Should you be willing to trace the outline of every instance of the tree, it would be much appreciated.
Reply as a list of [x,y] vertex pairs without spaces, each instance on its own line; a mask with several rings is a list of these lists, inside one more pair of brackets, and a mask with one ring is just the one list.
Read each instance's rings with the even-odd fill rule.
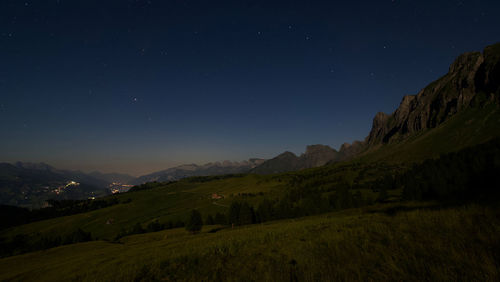
[[239,216],[239,222],[237,222],[241,225],[243,225],[255,223],[255,216],[253,208],[246,202],[243,202],[240,207]]
[[210,215],[208,215],[205,220],[205,225],[212,225],[214,224],[214,220],[212,216]]
[[257,209],[257,213],[259,218],[259,222],[263,222],[271,220],[274,218],[273,204],[270,200],[266,199],[264,199],[259,205]]
[[230,206],[228,216],[228,221],[229,225],[238,225],[240,222],[239,216],[240,214],[241,205],[239,202],[233,201]]
[[227,224],[227,220],[225,215],[222,213],[217,213],[215,216],[214,223],[217,224],[221,225],[225,225]]
[[140,223],[136,223],[133,227],[130,233],[131,234],[140,234],[145,233],[145,231],[142,227]]
[[336,201],[335,205],[336,209],[345,209],[350,208],[353,206],[352,201],[352,195],[349,191],[347,186],[341,186],[336,192],[335,197]]
[[157,220],[154,221],[149,223],[147,226],[146,230],[149,232],[155,232],[160,231],[164,229],[166,227]]
[[384,187],[383,186],[380,190],[379,194],[378,195],[377,202],[383,202],[388,198],[388,194],[386,188]]
[[202,217],[200,212],[196,210],[192,210],[192,211],[187,223],[186,224],[186,230],[192,232],[193,234],[199,232],[201,229],[203,224]]

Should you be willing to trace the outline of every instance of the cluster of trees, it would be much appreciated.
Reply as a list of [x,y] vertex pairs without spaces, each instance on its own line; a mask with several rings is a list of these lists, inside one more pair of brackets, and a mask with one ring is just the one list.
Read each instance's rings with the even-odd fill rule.
[[198,232],[203,224],[210,225],[215,225],[238,226],[259,223],[273,220],[306,216],[328,212],[343,209],[364,206],[374,202],[363,197],[360,191],[353,192],[349,189],[349,185],[344,185],[339,185],[336,192],[325,195],[319,191],[310,191],[306,192],[299,188],[292,189],[283,197],[279,199],[265,199],[261,202],[255,208],[246,201],[233,201],[230,206],[226,214],[218,213],[214,216],[208,215],[203,223],[201,214],[198,210],[193,210],[185,225],[187,231],[194,233]]
[[43,236],[40,234],[36,234],[32,236],[22,235],[17,235],[9,240],[3,239],[0,243],[0,256],[2,257],[16,255],[29,252],[48,249],[59,246],[83,242],[92,241],[93,239],[92,234],[79,228],[65,236]]
[[222,175],[202,176],[194,176],[186,178],[181,181],[183,181],[191,183],[199,183],[208,182],[216,180],[221,180],[230,178],[243,177],[247,174],[224,174]]
[[215,216],[209,215],[206,218],[204,222],[204,224],[209,225],[223,225],[227,224],[227,222],[226,215],[223,213],[216,213]]
[[196,210],[192,210],[192,211],[188,220],[185,229],[193,233],[196,233],[200,231],[202,227],[203,223],[201,214],[200,212]]
[[315,191],[320,190],[322,193],[336,191],[339,186],[348,186],[353,189],[370,189],[373,181],[379,179],[380,175],[391,175],[397,172],[405,169],[405,166],[400,164],[394,165],[390,165],[383,163],[351,163],[345,164],[329,166],[298,172],[291,173],[277,177],[276,180],[285,181],[292,187],[301,189],[304,191]]
[[495,139],[486,143],[464,149],[460,151],[443,155],[437,159],[430,159],[415,165],[405,172],[393,176],[388,175],[372,183],[373,188],[383,195],[387,190],[403,188],[403,200],[435,200],[444,201],[450,203],[461,203],[473,201],[496,201],[500,195],[500,189],[498,189],[498,183],[500,183],[500,139]]
[[264,192],[259,192],[257,193],[243,193],[231,194],[231,196],[235,196],[235,195],[239,197],[244,197],[242,198],[250,197],[263,196],[264,194]]
[[181,220],[173,221],[169,221],[165,223],[161,223],[157,220],[154,220],[143,227],[141,223],[136,223],[132,228],[128,229],[124,229],[116,236],[114,240],[118,240],[123,237],[131,235],[147,233],[176,228],[184,227],[185,223]]
[[256,209],[245,202],[236,201],[232,203],[229,209],[226,222],[230,225],[241,225],[259,223],[278,219],[293,218],[312,215],[349,208],[363,206],[373,202],[364,198],[359,190],[353,193],[349,190],[347,186],[339,186],[338,190],[334,193],[326,195],[320,192],[309,191],[308,193],[304,193],[299,189],[293,189],[288,192],[286,196],[279,199],[265,199],[257,205]]
[[47,219],[87,212],[115,205],[120,203],[118,199],[114,197],[105,199],[85,200],[48,200],[49,207],[31,210],[24,208],[10,206],[4,205],[0,205],[0,230],[10,227]]
[[[387,173],[375,180],[361,184],[351,185],[341,179],[328,183],[328,177],[303,177],[299,176],[291,179],[292,188],[280,199],[265,199],[254,208],[245,201],[236,201],[231,204],[226,215],[218,215],[219,220],[214,220],[211,216],[207,216],[206,224],[223,224],[224,220],[226,225],[243,225],[263,222],[271,220],[306,216],[344,209],[369,205],[375,202],[385,202],[388,197],[387,191],[402,188],[404,200],[433,200],[458,201],[462,202],[474,200],[496,200],[500,194],[498,187],[500,180],[500,139],[495,139],[489,142],[442,156],[438,159],[431,159],[416,165],[402,173],[396,174],[390,173],[397,169],[393,167],[382,167]],[[373,199],[363,196],[359,188],[369,188],[378,193],[377,198]]]
[[149,190],[158,187],[169,185],[176,182],[159,182],[153,181],[155,182],[149,182],[139,185],[133,186],[133,187],[129,189],[127,193],[135,192],[140,191]]

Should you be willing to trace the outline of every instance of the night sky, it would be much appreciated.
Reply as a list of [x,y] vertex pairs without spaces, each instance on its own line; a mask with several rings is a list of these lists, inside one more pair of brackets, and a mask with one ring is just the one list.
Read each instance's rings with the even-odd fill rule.
[[454,58],[463,52],[482,50],[485,46],[500,41],[500,1],[218,1],[143,0],[131,1],[92,1],[88,0],[16,1],[0,0],[0,161],[42,161],[60,168],[125,172],[137,175],[185,163],[202,163],[221,160],[239,161],[253,157],[270,158],[286,150],[301,154],[308,144],[326,144],[338,149],[342,143],[364,138],[369,132],[373,117],[378,110],[390,113],[397,107],[403,95],[416,93],[427,84],[445,74]]

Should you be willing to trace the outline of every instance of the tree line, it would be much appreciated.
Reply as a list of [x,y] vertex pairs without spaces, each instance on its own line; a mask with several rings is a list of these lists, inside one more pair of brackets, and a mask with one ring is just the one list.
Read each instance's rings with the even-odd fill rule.
[[392,176],[388,175],[376,182],[373,186],[382,192],[393,189],[402,188],[403,191],[402,196],[404,200],[437,200],[443,202],[459,204],[475,201],[476,202],[497,202],[500,195],[500,139],[493,139],[491,141],[455,152],[443,155],[436,159],[429,159],[420,164],[416,164],[411,168],[403,173]]
[[[112,198],[88,200],[54,200],[52,199],[47,201],[49,207],[31,210],[26,208],[4,205],[0,205],[0,230],[10,227],[47,219],[87,212],[118,204],[121,202],[115,197]],[[121,203],[127,203],[131,201],[131,199],[127,199]]]
[[78,229],[64,236],[45,236],[38,233],[30,236],[19,234],[8,240],[4,238],[0,239],[0,257],[3,257],[15,255],[52,248],[59,246],[95,240],[90,233],[78,228]]

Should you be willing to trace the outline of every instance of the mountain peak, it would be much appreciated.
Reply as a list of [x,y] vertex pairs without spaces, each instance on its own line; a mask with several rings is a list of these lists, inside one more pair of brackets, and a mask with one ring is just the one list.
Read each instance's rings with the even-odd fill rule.
[[500,43],[492,46],[487,47],[483,53],[477,52],[471,52],[462,54],[450,65],[449,72],[423,89],[416,95],[410,95],[404,96],[398,108],[390,115],[379,113],[374,117],[372,129],[366,140],[367,144],[371,145],[379,143],[386,143],[403,138],[407,135],[423,130],[433,128],[441,124],[458,112],[468,107],[479,93],[485,93],[499,97],[500,61]]

